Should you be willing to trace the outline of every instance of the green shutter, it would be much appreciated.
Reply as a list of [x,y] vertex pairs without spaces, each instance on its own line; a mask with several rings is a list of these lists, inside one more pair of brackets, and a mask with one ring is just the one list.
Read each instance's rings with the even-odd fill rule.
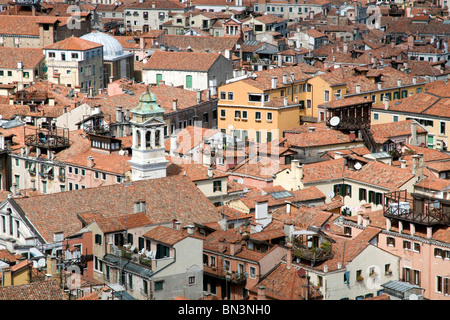
[[191,75],[187,75],[186,78],[186,88],[192,88],[192,77]]
[[162,74],[157,74],[156,77],[156,81],[159,86],[160,81],[162,81]]
[[363,194],[364,190],[365,189],[359,188],[359,199],[360,201],[365,199],[363,199]]

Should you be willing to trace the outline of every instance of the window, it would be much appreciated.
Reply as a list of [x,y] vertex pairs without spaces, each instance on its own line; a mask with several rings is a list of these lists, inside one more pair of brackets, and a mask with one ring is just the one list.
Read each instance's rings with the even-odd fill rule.
[[226,116],[226,110],[225,109],[221,109],[220,112],[220,116],[221,118],[225,118]]
[[234,96],[233,92],[228,92],[228,100],[234,100]]
[[268,143],[272,141],[272,132],[267,132],[266,138],[267,142]]
[[262,96],[259,94],[248,94],[248,98],[249,102],[261,102],[262,100]]
[[249,268],[249,277],[252,278],[256,278],[256,268],[251,266]]
[[440,123],[440,134],[441,134],[445,135],[446,129],[445,131],[446,127],[446,123],[442,121]]
[[226,98],[226,92],[222,91],[220,93],[220,98],[221,100],[225,100]]
[[187,75],[186,78],[186,88],[192,88],[192,75]]
[[230,261],[228,260],[224,260],[224,269],[225,271],[229,271],[230,269]]
[[148,281],[144,279],[142,285],[142,291],[144,295],[148,295]]
[[235,119],[240,119],[241,117],[241,112],[238,110],[236,110],[235,113]]
[[213,181],[213,192],[220,191],[222,191],[222,181]]
[[261,143],[261,132],[259,131],[254,132],[256,133],[256,141],[257,143]]
[[403,243],[403,249],[407,250],[411,250],[411,242],[406,240],[404,240]]
[[55,58],[55,52],[49,52],[49,58]]
[[374,113],[373,116],[373,120],[379,120],[379,114],[378,113]]
[[192,285],[196,284],[196,280],[195,276],[190,276],[188,279],[188,284],[191,285]]
[[272,122],[272,116],[273,118],[272,112],[267,112],[267,120],[268,122]]
[[8,71],[7,74],[7,75],[11,77],[12,75],[12,71]]
[[391,246],[395,247],[395,238],[393,237],[388,237],[387,236],[386,241],[387,246]]
[[257,111],[256,113],[255,111],[255,120],[257,121],[261,121],[261,112]]
[[102,241],[102,237],[101,234],[95,234],[95,244],[101,245]]
[[210,267],[216,267],[216,257],[214,256],[210,256]]
[[393,122],[398,122],[398,117],[399,116],[395,115],[393,117]]
[[102,173],[102,180],[106,180],[106,173]]
[[247,111],[242,111],[242,119],[245,119],[246,121],[247,117]]
[[414,242],[413,247],[413,251],[418,252],[420,252],[420,243],[416,242]]
[[330,91],[328,90],[324,90],[324,100],[325,102],[329,102],[330,100]]
[[163,287],[164,281],[155,281],[154,283],[155,289],[154,287],[155,291],[159,291],[163,290]]
[[72,53],[71,55],[72,59],[78,59],[78,53]]
[[367,193],[366,189],[362,188],[359,188],[359,200],[361,201],[365,200],[366,202],[367,198]]

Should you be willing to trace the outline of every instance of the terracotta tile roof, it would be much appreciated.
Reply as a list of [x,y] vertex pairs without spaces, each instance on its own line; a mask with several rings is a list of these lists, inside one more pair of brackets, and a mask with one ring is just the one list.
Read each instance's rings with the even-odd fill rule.
[[181,70],[200,71],[204,72],[208,71],[221,55],[220,53],[191,52],[177,52],[159,51],[155,51],[143,66],[143,70],[153,69],[156,70]]
[[[167,176],[176,175],[183,175],[185,174],[193,181],[209,180],[208,173],[208,168],[206,165],[193,163],[171,163],[167,169]],[[229,175],[219,170],[213,169],[213,179],[219,178],[223,178]]]
[[73,234],[83,227],[78,214],[85,212],[100,212],[105,218],[134,213],[133,201],[146,200],[146,213],[153,223],[166,222],[175,218],[183,224],[191,224],[195,221],[200,223],[218,220],[220,216],[215,207],[187,177],[181,176],[174,176],[165,178],[137,181],[128,186],[121,184],[95,188],[90,188],[12,200],[24,211],[28,219],[35,227],[46,242],[53,242],[53,233],[63,231],[65,235]]
[[244,175],[262,179],[268,179],[272,180],[272,175],[278,172],[282,166],[278,161],[271,158],[271,157],[256,156],[251,158],[248,158],[234,168],[230,170],[230,174]]
[[431,177],[425,177],[416,183],[414,186],[428,190],[441,191],[450,189],[450,180],[441,178]]
[[6,249],[0,249],[0,260],[7,262],[11,262],[12,263],[18,261],[19,258],[21,258],[21,255],[15,254],[13,254]]
[[54,43],[47,46],[42,49],[47,50],[62,50],[83,51],[89,50],[91,49],[103,47],[103,45],[90,41],[76,37],[72,36],[62,40]]
[[65,295],[63,291],[60,287],[56,280],[45,280],[47,281],[35,282],[29,284],[13,286],[5,287],[0,287],[0,300],[66,300]]
[[410,170],[395,167],[379,162],[370,161],[366,164],[362,166],[361,170],[346,170],[345,173],[346,178],[369,184],[375,185],[379,187],[384,188],[391,190],[395,190],[400,188],[409,181],[415,177]]
[[403,153],[402,158],[409,158],[413,156],[413,154],[417,154],[422,153],[424,158],[424,161],[428,164],[427,162],[436,161],[441,161],[450,159],[450,155],[435,149],[431,149],[426,147],[422,147],[409,144],[404,144],[405,147],[411,151],[411,155],[406,152]]
[[[389,139],[402,136],[409,136],[412,134],[411,130],[411,125],[414,120],[404,120],[406,121],[401,121],[383,124],[372,124],[370,128],[372,135],[377,143],[382,143]],[[416,129],[416,134],[426,134],[428,131],[419,124],[417,124]]]
[[[294,267],[288,268],[285,263],[281,263],[255,286],[249,289],[249,291],[254,293],[258,292],[258,287],[264,286],[265,290],[265,296],[270,299],[279,300],[303,300],[307,298],[303,296],[304,294],[303,287],[307,285],[307,281],[306,277],[300,277],[298,274],[298,269]],[[318,291],[309,288],[309,299],[321,299],[321,296]]]
[[45,22],[53,24],[59,22],[60,25],[65,25],[70,17],[53,17],[35,16],[13,15],[1,15],[0,24],[0,35],[18,35],[39,36],[39,22]]
[[38,65],[45,57],[41,49],[27,48],[18,48],[4,47],[0,47],[0,68],[10,68],[17,69],[17,61],[23,61],[23,69],[37,68]]
[[[341,131],[332,129],[326,130],[320,130],[320,129],[313,132],[306,132],[298,134],[296,133],[290,133],[289,131],[285,131],[285,137],[290,147],[304,148],[331,145],[347,144],[353,142],[350,138],[348,134]],[[361,140],[357,139],[353,141],[359,142]]]
[[170,245],[171,246],[172,246],[183,239],[187,237],[187,233],[182,231],[177,230],[169,227],[161,226],[157,226],[144,234],[143,237]]
[[[268,193],[263,195],[259,194],[252,194],[248,196],[245,195],[239,199],[250,209],[255,209],[255,201],[260,202],[264,201],[268,201],[269,209],[277,206],[284,205],[285,201],[288,201],[294,203],[298,203],[310,201],[315,200],[325,200],[326,197],[327,196],[314,186],[294,191],[288,191],[280,186],[275,187],[270,187],[270,189],[264,188],[263,190]],[[278,198],[278,194],[275,192],[287,192],[286,197]]]
[[175,47],[185,51],[189,47],[194,52],[210,52],[217,53],[221,52],[223,55],[225,52],[225,50],[233,50],[238,43],[241,42],[238,37],[222,37],[204,36],[200,37],[196,36],[172,35],[165,35],[165,39],[164,44],[170,47]]
[[357,97],[352,97],[341,99],[335,100],[319,105],[319,107],[323,107],[328,109],[341,108],[339,107],[358,105],[367,103],[372,104],[372,100],[359,96],[355,96]]
[[309,164],[303,164],[303,183],[311,183],[341,178],[343,178],[344,170],[345,159],[343,158],[315,163]]
[[175,1],[165,0],[145,0],[141,2],[134,2],[131,4],[125,5],[125,9],[152,9],[153,4],[154,4],[156,9],[171,9],[176,10],[176,9],[180,10],[185,9],[185,5],[181,3]]
[[286,66],[284,67],[269,69],[261,71],[253,72],[254,75],[256,75],[256,79],[252,77],[241,80],[241,81],[261,89],[262,90],[270,90],[272,85],[272,78],[276,76],[278,78],[277,85],[277,89],[286,86],[283,83],[283,75],[286,74],[289,82],[291,75],[293,72],[295,81],[305,81],[312,77],[304,72],[304,67],[300,66]]
[[[220,131],[219,130],[190,126],[188,126],[182,130],[177,133],[177,148],[175,149],[175,153],[182,154],[186,154],[201,143],[203,142],[203,139],[207,139]],[[170,151],[170,139],[165,141],[165,145],[166,151]]]

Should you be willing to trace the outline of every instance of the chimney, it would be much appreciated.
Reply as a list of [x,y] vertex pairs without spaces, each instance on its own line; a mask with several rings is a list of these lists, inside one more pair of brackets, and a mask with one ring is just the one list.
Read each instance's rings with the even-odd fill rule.
[[172,102],[173,110],[174,111],[178,110],[177,109],[177,103],[178,99],[177,98],[173,98],[173,104]]
[[423,176],[423,168],[424,170],[423,161],[423,153],[419,153],[419,154],[413,156],[412,174],[419,178]]
[[388,218],[386,218],[386,230],[389,231],[390,231],[392,224],[391,225],[391,220]]
[[286,265],[287,269],[290,269],[292,265],[292,245],[291,243],[287,243],[286,246],[287,250],[286,261]]
[[12,185],[11,192],[12,190],[12,195],[15,196],[17,196],[18,193],[17,188],[17,184],[15,181]]
[[213,169],[211,166],[209,166],[207,172],[208,179],[209,178],[213,178],[214,174]]
[[93,168],[95,164],[94,162],[94,158],[92,156],[88,156],[87,159],[87,167],[89,168]]
[[287,82],[287,74],[283,74],[283,84],[286,84]]
[[343,51],[344,53],[348,53],[348,43],[344,43],[343,46]]
[[356,93],[360,93],[361,91],[361,85],[360,84],[356,84]]
[[257,292],[257,300],[266,300],[266,296],[265,292],[266,290],[265,286],[258,286],[257,289],[258,289]]
[[30,181],[31,181],[31,188],[33,191],[36,190],[36,181],[33,177]]
[[172,220],[173,224],[173,229],[178,230],[180,230],[180,226],[181,222],[175,219]]
[[55,276],[57,273],[57,262],[56,257],[51,255],[47,255],[46,264],[47,275],[51,276]]
[[235,240],[230,242],[230,255],[234,256],[238,252],[241,247],[241,242],[239,240]]
[[268,217],[268,201],[266,200],[264,201],[260,201],[262,202],[255,201],[255,220],[257,221],[261,219],[264,219]]
[[7,267],[2,269],[3,277],[3,284],[1,284],[5,287],[8,287],[13,285],[12,276],[12,272],[11,267]]
[[187,225],[186,228],[187,228],[187,232],[189,235],[193,235],[195,230],[195,229],[194,225]]
[[369,216],[365,215],[363,215],[362,226],[365,227],[369,226],[370,222]]
[[201,92],[199,89],[197,92],[197,103],[200,103],[201,101]]
[[401,164],[401,168],[404,169],[406,169],[406,160],[402,160],[404,159],[400,160],[399,160]]
[[430,239],[432,238],[432,232],[433,234],[432,226],[428,226],[427,229],[427,238]]
[[413,120],[411,123],[411,135],[410,144],[414,145],[418,145],[417,136],[417,123]]
[[175,134],[171,134],[173,135],[170,135],[170,149],[169,154],[170,156],[174,156],[174,151],[176,150],[177,146],[177,136]]
[[402,82],[400,78],[398,79],[397,80],[397,86],[400,87],[402,86]]
[[385,110],[388,110],[389,108],[389,98],[385,95],[383,99],[384,106]]
[[122,108],[121,106],[117,106],[116,109],[116,122],[121,123],[123,122],[123,115]]
[[278,77],[272,77],[271,87],[272,89],[276,89],[277,85]]

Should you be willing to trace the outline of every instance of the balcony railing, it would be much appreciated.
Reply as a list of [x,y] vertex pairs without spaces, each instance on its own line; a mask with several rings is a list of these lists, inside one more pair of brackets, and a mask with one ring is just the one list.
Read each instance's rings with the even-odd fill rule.
[[439,224],[446,225],[450,225],[450,200],[439,199],[416,193],[408,194],[405,189],[385,194],[386,202],[383,213],[385,217],[421,224],[426,226],[430,226]]
[[294,241],[292,245],[292,252],[293,256],[310,261],[314,262],[323,261],[333,258],[333,253],[331,244],[327,242],[323,243],[319,246],[313,246],[309,247],[301,244],[300,242]]
[[246,272],[240,272],[225,270],[223,266],[221,267],[210,266],[204,265],[204,272],[210,275],[213,275],[218,278],[229,281],[235,284],[245,284],[248,276]]

